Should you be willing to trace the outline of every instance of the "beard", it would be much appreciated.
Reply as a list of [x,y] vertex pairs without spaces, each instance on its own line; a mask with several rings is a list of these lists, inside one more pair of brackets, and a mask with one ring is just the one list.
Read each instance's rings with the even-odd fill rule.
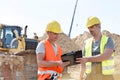
[[90,31],[90,33],[92,36],[96,36],[95,35],[94,31]]

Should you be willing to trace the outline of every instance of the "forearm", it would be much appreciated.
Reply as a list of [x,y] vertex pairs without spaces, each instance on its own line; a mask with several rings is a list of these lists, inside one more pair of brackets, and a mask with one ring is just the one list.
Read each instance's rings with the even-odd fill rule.
[[44,67],[49,67],[58,66],[59,65],[57,61],[39,61],[38,64],[39,66]]
[[87,57],[87,62],[101,62],[101,61],[109,59],[109,58],[111,55],[112,54],[104,53],[103,54],[95,55],[96,56]]
[[[37,62],[38,66],[43,67],[49,67],[58,66],[58,64],[59,66],[58,61],[52,61],[44,60],[44,56],[46,55],[43,54],[38,54],[37,57]],[[59,60],[59,62],[60,62],[60,61]]]

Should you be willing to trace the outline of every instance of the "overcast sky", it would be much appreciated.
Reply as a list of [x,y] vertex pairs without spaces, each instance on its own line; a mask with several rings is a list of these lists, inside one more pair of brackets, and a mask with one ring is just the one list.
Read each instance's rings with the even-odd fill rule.
[[[1,0],[0,3],[0,23],[10,25],[17,25],[23,27],[24,30],[25,25],[28,25],[28,29],[27,31],[28,37],[33,37],[33,33],[35,32],[39,35],[37,36],[41,36],[45,33],[45,29],[48,22],[52,20],[57,20],[61,25],[63,31],[65,32],[68,36],[70,27],[74,9],[76,1],[77,0]],[[112,33],[120,34],[120,32],[118,28],[120,27],[120,0],[78,0],[76,11],[73,24],[71,33],[71,37],[75,37],[87,30],[85,26],[86,25],[86,21],[89,16],[96,16],[101,19],[102,25],[102,30],[107,30]]]

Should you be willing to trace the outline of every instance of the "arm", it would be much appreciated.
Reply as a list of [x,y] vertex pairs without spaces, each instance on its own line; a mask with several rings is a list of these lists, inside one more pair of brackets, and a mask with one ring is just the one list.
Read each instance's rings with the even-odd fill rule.
[[64,67],[68,65],[69,63],[70,65],[70,62],[66,62],[58,61],[45,61],[44,58],[44,54],[43,53],[39,53],[38,55],[37,53],[37,60],[38,66],[43,67],[50,67],[57,66]]
[[44,67],[48,67],[57,66],[58,65],[57,62],[53,61],[55,62],[50,61],[52,62],[49,62],[45,60],[44,61],[45,53],[44,41],[41,41],[38,45],[36,49],[36,53],[38,66]]
[[101,61],[109,59],[111,57],[113,50],[114,49],[105,49],[104,53],[97,55],[89,57],[77,58],[77,62],[81,62],[79,63],[85,64],[87,62],[101,62]]
[[80,58],[77,60],[84,63],[89,62],[100,62],[104,60],[106,60],[110,58],[114,50],[114,43],[112,39],[112,38],[109,37],[107,44],[106,44],[104,52],[101,54],[89,57]]
[[109,59],[111,57],[113,50],[114,49],[105,49],[104,53],[102,54],[101,54],[94,56],[85,58],[88,59],[85,61],[90,62],[101,62],[101,61]]
[[37,55],[37,62],[39,66],[43,67],[47,67],[58,66],[59,65],[58,62],[54,61],[45,61],[44,58],[44,53],[40,53],[38,54]]
[[89,57],[77,58],[77,62],[80,62],[81,64],[80,76],[80,80],[84,80],[85,78],[85,76],[86,64],[84,63],[89,62],[101,62],[101,61],[109,59],[111,57],[113,50],[111,49],[105,49],[105,52],[102,54],[97,55],[95,56]]
[[48,67],[57,66],[63,67],[67,65],[67,63],[63,63],[62,61],[48,61],[44,60],[45,54],[44,42],[40,42],[42,43],[39,43],[36,49],[36,54],[37,52],[36,56],[37,54],[37,60],[38,66],[44,67]]

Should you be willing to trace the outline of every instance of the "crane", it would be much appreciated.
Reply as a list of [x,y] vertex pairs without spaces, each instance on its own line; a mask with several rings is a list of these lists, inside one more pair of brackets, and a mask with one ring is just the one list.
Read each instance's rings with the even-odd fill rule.
[[74,19],[75,14],[78,1],[79,0],[76,0],[75,6],[74,9],[73,15],[70,27],[69,34],[69,38],[71,35],[72,27]]

